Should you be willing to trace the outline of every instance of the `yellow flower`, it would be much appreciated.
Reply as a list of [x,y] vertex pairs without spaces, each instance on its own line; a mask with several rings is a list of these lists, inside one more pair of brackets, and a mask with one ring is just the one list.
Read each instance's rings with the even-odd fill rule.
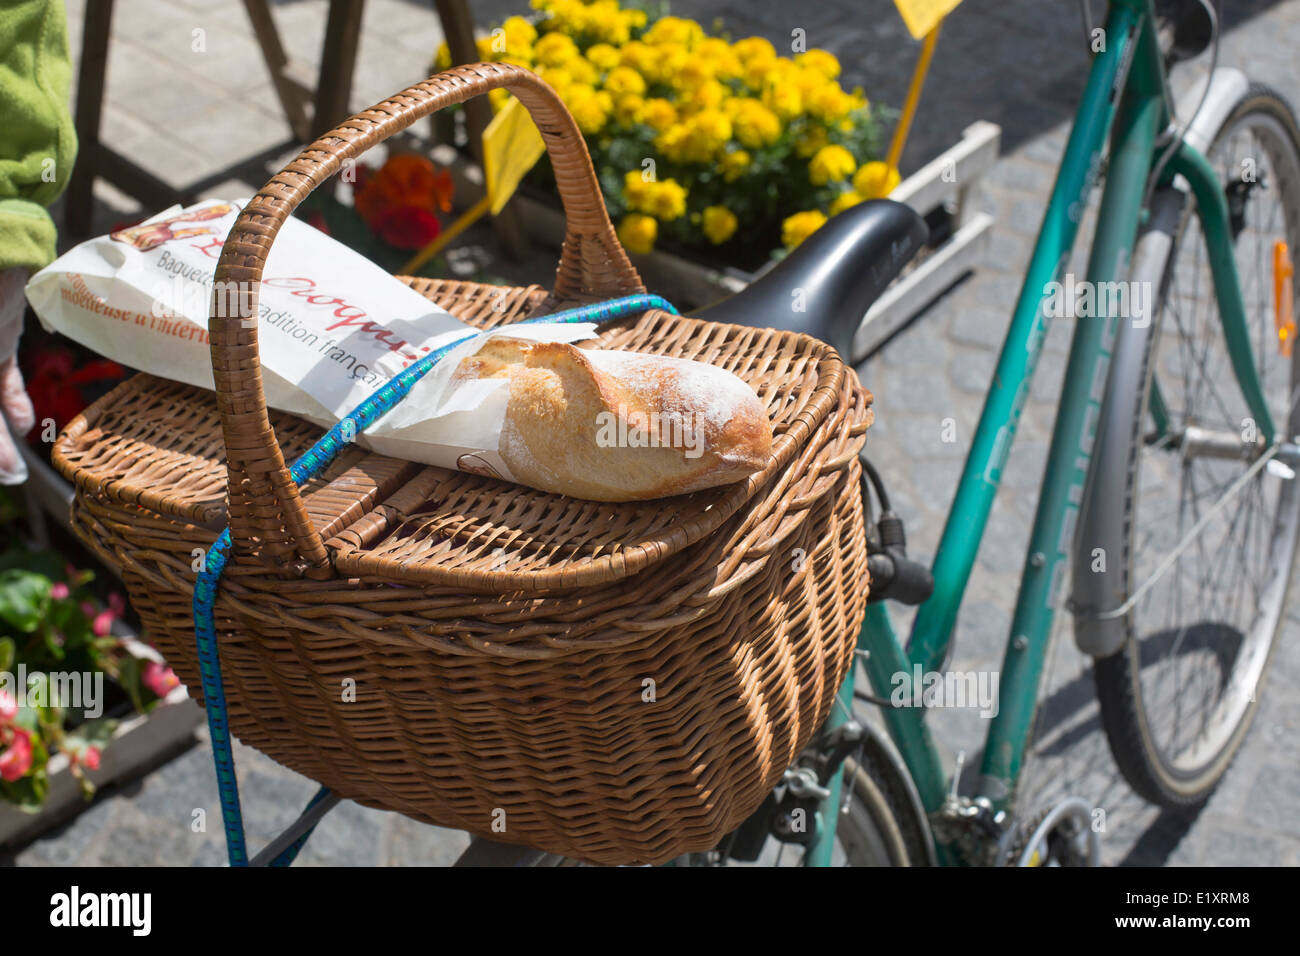
[[657,21],[643,34],[645,42],[656,46],[685,47],[689,49],[704,38],[704,32],[700,24],[694,21],[673,16],[664,16]]
[[507,18],[502,24],[502,28],[505,32],[508,45],[512,48],[517,46],[521,47],[531,45],[537,38],[537,32],[533,25],[521,16],[515,15]]
[[899,172],[880,161],[872,161],[863,165],[853,178],[854,189],[866,198],[876,198],[888,196],[899,183],[901,179]]
[[645,103],[644,99],[636,94],[629,93],[618,96],[615,101],[614,115],[619,122],[624,125],[631,125],[640,122]]
[[676,123],[678,118],[677,110],[669,100],[661,98],[651,98],[646,100],[641,120],[655,130],[661,132],[665,131]]
[[829,143],[827,131],[824,127],[816,126],[807,129],[796,142],[795,151],[801,158],[809,158]]
[[751,156],[746,150],[734,150],[723,155],[720,160],[719,165],[723,173],[724,179],[728,183],[733,182],[742,175],[751,163]]
[[840,194],[830,205],[830,215],[834,216],[845,210],[865,201],[866,197],[852,190]]
[[559,97],[566,102],[573,83],[573,78],[566,69],[555,67],[541,67],[536,72],[547,84],[551,86]]
[[631,68],[643,76],[654,78],[659,76],[661,52],[641,41],[632,41],[619,48],[620,63]]
[[585,55],[587,60],[602,72],[608,72],[619,64],[619,52],[613,45],[602,43],[597,43],[588,48]]
[[777,56],[775,49],[771,43],[764,38],[755,36],[740,40],[733,44],[732,49],[735,55],[742,61],[759,61],[770,62],[775,60]]
[[691,118],[690,123],[695,139],[699,142],[710,157],[723,149],[733,133],[733,123],[721,110],[711,108],[702,110]]
[[846,179],[853,174],[857,166],[855,159],[846,148],[836,145],[827,145],[818,150],[809,164],[810,180],[815,185],[821,185]]
[[743,73],[743,82],[751,90],[760,91],[766,88],[772,75],[777,69],[777,60],[770,60],[753,59],[744,62]]
[[750,37],[738,41],[731,47],[742,66],[742,74],[745,82],[752,90],[761,90],[771,72],[777,68],[778,59],[775,49],[769,41],[760,37]]
[[779,118],[787,122],[803,114],[803,97],[797,85],[786,78],[777,76],[769,79],[763,91],[762,100]]
[[841,69],[840,63],[834,55],[822,49],[812,49],[796,57],[796,63],[803,68],[812,70],[820,74],[827,79],[834,80],[839,76]]
[[669,84],[680,90],[687,87],[679,77],[688,71],[693,57],[684,47],[656,47],[657,56],[644,75],[652,81]]
[[586,7],[581,31],[603,42],[616,46],[626,43],[630,38],[630,31],[635,21],[635,17],[628,17],[628,11],[621,11],[616,0],[596,0]]
[[645,94],[646,84],[641,75],[629,67],[619,66],[610,71],[605,80],[605,88],[615,95],[629,93],[639,95]]
[[732,122],[722,111],[715,109],[705,109],[680,123],[672,125],[657,137],[655,143],[657,149],[673,162],[694,163],[705,163],[712,159],[724,149],[732,134]]
[[599,73],[595,66],[583,57],[577,57],[566,62],[564,68],[573,78],[575,82],[588,85],[595,85],[599,78]]
[[447,43],[443,42],[438,46],[435,58],[434,64],[436,71],[443,71],[449,69],[452,64],[451,54]]
[[598,93],[589,86],[575,83],[569,90],[564,101],[584,135],[593,135],[603,128],[612,109],[612,101],[608,93]]
[[744,72],[740,59],[734,50],[726,41],[719,38],[705,38],[699,45],[695,52],[701,61],[708,64],[714,77],[721,80],[739,79]]
[[640,170],[633,170],[626,173],[624,179],[624,197],[630,208],[635,209],[649,208],[653,181],[645,178]]
[[628,251],[637,254],[647,254],[652,251],[657,237],[657,221],[652,217],[636,213],[630,213],[620,223],[617,230],[618,239]]
[[670,178],[654,183],[655,188],[652,193],[652,212],[660,221],[675,221],[686,213],[687,190],[674,180]]
[[786,218],[782,224],[782,240],[785,246],[792,248],[796,247],[826,222],[827,218],[823,213],[815,209],[794,214]]
[[821,85],[806,95],[805,100],[809,114],[827,123],[842,120],[854,107],[854,99],[836,84],[832,82]]
[[780,138],[782,128],[779,118],[771,110],[756,99],[744,97],[737,97],[728,101],[727,105],[732,117],[736,137],[746,148],[753,149],[774,143]]
[[586,7],[578,0],[546,0],[546,2],[533,2],[534,8],[542,10],[546,13],[542,28],[547,31],[554,30],[567,34],[580,33],[584,29],[586,20]]
[[705,235],[713,245],[718,245],[727,241],[735,233],[737,226],[737,220],[735,215],[724,206],[710,206],[703,209],[702,220],[702,228]]
[[728,90],[723,84],[715,80],[708,80],[697,87],[680,101],[685,109],[692,110],[715,110],[723,104],[728,95]]
[[692,149],[691,138],[691,128],[686,122],[673,124],[659,133],[654,142],[656,150],[670,161],[680,163],[695,161],[690,154]]
[[660,181],[646,181],[640,170],[634,170],[627,173],[624,180],[624,195],[629,207],[635,211],[652,215],[662,221],[673,221],[685,214],[687,193],[684,187],[671,178]]
[[681,52],[681,57],[675,60],[677,66],[670,75],[671,81],[676,89],[686,91],[693,90],[704,84],[714,81],[715,72],[712,63],[697,53],[687,55],[684,49],[673,53],[674,58]]
[[582,58],[576,45],[570,37],[562,33],[553,32],[547,34],[537,41],[534,51],[538,63],[547,66],[565,66],[571,61]]

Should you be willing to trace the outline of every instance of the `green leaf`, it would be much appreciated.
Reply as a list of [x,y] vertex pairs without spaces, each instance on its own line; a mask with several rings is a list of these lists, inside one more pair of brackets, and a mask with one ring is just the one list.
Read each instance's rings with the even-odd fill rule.
[[102,751],[109,743],[120,722],[116,719],[108,718],[102,718],[88,721],[80,725],[75,732],[65,735],[65,743],[67,747],[79,753],[89,746],[98,747]]
[[0,672],[9,673],[13,671],[16,658],[16,645],[12,638],[4,637],[0,637]]
[[12,569],[0,572],[0,619],[23,633],[33,633],[47,614],[50,603],[51,580],[46,576],[19,569]]
[[28,674],[28,683],[24,705],[20,707],[16,720],[19,725],[35,731],[42,725],[58,727],[62,725],[63,719],[62,708],[55,706],[52,699],[53,694],[48,675],[42,672]]

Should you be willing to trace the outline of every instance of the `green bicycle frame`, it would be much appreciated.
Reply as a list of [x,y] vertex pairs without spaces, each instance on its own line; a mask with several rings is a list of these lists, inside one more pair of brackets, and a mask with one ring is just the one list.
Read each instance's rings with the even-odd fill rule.
[[[913,673],[932,673],[945,665],[958,613],[1051,320],[1047,306],[1050,283],[1061,282],[1109,136],[1109,161],[1086,278],[1094,286],[1124,278],[1139,229],[1144,193],[1163,146],[1156,143],[1173,119],[1151,0],[1111,0],[1104,27],[1104,47],[1096,52],[1066,149],[933,565],[934,593],[918,610],[907,648],[901,644],[882,604],[869,605],[858,641],[867,677],[877,697],[900,694],[911,701]],[[998,711],[989,724],[977,794],[999,809],[1010,806],[1032,729],[1042,672],[1088,470],[1093,437],[1120,315],[1078,318],[1000,680]],[[1208,160],[1184,143],[1174,153],[1167,175],[1184,175],[1197,201],[1234,372],[1267,442],[1274,431],[1253,366],[1223,190]],[[949,794],[948,773],[928,730],[923,706],[884,706],[883,716],[928,813],[939,811]],[[820,811],[807,858],[809,865],[829,865],[841,790],[838,777]],[[842,724],[852,710],[856,667],[850,670],[828,724]],[[958,862],[956,848],[938,845],[940,862]]]

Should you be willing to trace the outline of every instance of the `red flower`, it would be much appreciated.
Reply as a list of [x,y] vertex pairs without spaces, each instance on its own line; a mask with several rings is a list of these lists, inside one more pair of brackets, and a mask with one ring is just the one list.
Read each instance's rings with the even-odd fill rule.
[[376,233],[383,241],[396,248],[406,250],[417,250],[422,248],[440,234],[441,226],[435,215],[430,211],[414,206],[401,206],[390,209],[380,216],[372,227]]
[[20,728],[12,728],[13,738],[7,750],[0,754],[0,777],[9,782],[16,781],[25,775],[31,767],[33,754],[31,740],[29,732]]
[[0,690],[0,726],[8,724],[16,717],[18,710],[18,706],[16,698],[6,690]]
[[359,167],[354,192],[354,204],[358,214],[383,241],[402,249],[419,249],[437,236],[441,228],[434,211],[450,212],[453,186],[449,171],[437,169],[427,157],[415,154],[399,154],[391,157],[376,173]]
[[144,662],[141,677],[142,683],[159,698],[165,698],[169,692],[180,685],[179,679],[171,668],[150,659]]
[[70,594],[70,590],[67,584],[63,582],[55,582],[51,589],[51,598],[55,600],[62,600],[68,598]]
[[118,363],[105,359],[94,359],[77,368],[72,351],[58,346],[33,350],[27,357],[26,385],[35,413],[35,424],[29,435],[30,441],[37,441],[47,419],[52,419],[57,429],[61,429],[87,406],[79,387],[101,381],[111,381],[125,377],[125,370]]

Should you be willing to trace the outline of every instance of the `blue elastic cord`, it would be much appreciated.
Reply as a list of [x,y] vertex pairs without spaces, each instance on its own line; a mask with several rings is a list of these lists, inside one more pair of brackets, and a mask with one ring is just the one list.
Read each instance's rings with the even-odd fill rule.
[[[198,573],[192,600],[197,652],[229,856],[231,866],[248,866],[248,860],[214,620],[214,606],[220,580],[232,552],[232,538],[228,527],[216,540],[207,553],[203,570]],[[437,349],[391,379],[336,424],[290,467],[291,478],[299,485],[323,471],[350,442],[404,398],[416,382],[453,348],[485,332],[473,332]],[[605,322],[654,309],[679,314],[671,304],[656,295],[634,295],[535,318],[516,324]],[[311,828],[275,859],[273,866],[289,866],[315,827]],[[309,801],[308,810],[330,792],[324,787]]]

